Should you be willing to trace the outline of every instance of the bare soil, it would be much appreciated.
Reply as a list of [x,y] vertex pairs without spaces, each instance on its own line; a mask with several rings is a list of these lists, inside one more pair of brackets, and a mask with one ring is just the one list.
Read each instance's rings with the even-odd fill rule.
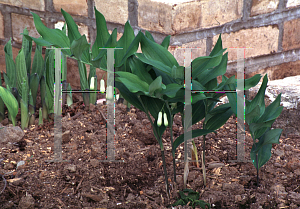
[[[177,200],[179,190],[183,190],[183,176],[184,166],[183,162],[176,162],[177,182],[177,192],[173,186],[173,168],[169,128],[163,135],[169,181],[172,189],[170,201],[168,201],[165,186],[161,152],[145,113],[133,107],[127,113],[125,105],[119,104],[115,106],[115,149],[116,160],[124,160],[124,162],[99,162],[106,159],[106,122],[102,115],[106,116],[106,105],[91,105],[89,110],[83,106],[82,97],[78,96],[71,107],[63,107],[62,130],[64,134],[63,139],[63,162],[55,163],[48,163],[54,156],[54,124],[46,121],[42,126],[32,126],[25,130],[25,135],[22,140],[25,146],[9,150],[5,149],[0,149],[0,173],[6,179],[7,183],[5,190],[0,194],[0,208],[82,208],[86,209],[97,208],[144,208],[151,209],[166,208]],[[210,203],[213,208],[300,208],[300,172],[299,123],[300,109],[284,109],[281,115],[275,122],[273,127],[285,129],[280,138],[280,144],[273,145],[272,157],[259,171],[259,186],[257,187],[256,169],[251,162],[230,162],[236,159],[236,122],[234,117],[230,118],[226,124],[217,131],[217,136],[213,133],[207,135],[205,155],[206,155],[206,185],[204,187],[202,169],[191,163],[189,173],[187,187],[200,193],[200,199]],[[183,133],[180,115],[177,114],[174,119],[173,132],[175,138]],[[250,152],[253,142],[249,132],[246,132],[245,150],[246,160],[250,160]],[[196,137],[195,141],[200,159],[203,141],[202,137]],[[176,159],[184,160],[183,143],[176,153]],[[16,168],[16,163],[23,160],[26,165]],[[193,125],[193,129],[202,128],[202,122]],[[4,182],[0,181],[0,193],[4,186]],[[176,206],[175,208],[192,208],[189,206]],[[286,131],[288,127],[292,127],[292,131]],[[287,127],[287,117],[290,121]]]

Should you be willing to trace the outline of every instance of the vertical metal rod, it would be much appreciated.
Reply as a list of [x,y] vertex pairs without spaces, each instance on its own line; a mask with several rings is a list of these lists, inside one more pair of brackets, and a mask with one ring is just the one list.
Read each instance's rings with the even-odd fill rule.
[[107,132],[106,145],[106,160],[100,160],[103,161],[116,161],[115,158],[115,145],[114,141],[115,133],[115,113],[114,88],[115,90],[114,81],[115,83],[114,74],[114,61],[115,63],[114,56],[114,50],[117,49],[124,49],[122,48],[99,48],[102,49],[107,49],[107,85],[106,92],[107,112],[107,124],[106,128]]
[[192,131],[191,133],[192,128],[192,124],[191,117],[192,119],[191,94],[191,49],[187,48],[184,53],[185,53],[184,65],[185,67],[185,100],[184,121],[184,150],[185,154],[184,159],[185,163],[184,180],[184,188],[186,188],[186,184],[187,178],[189,171],[188,165],[188,161],[192,159],[191,157],[192,139]]
[[245,108],[244,85],[244,53],[245,49],[243,48],[238,48],[237,53],[237,92],[237,145],[236,143],[237,148],[237,161],[240,162],[244,162],[245,160],[245,121],[244,116],[245,112]]

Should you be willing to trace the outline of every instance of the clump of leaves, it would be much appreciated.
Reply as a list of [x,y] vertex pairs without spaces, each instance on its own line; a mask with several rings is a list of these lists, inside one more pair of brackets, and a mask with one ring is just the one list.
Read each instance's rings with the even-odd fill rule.
[[[195,206],[199,206],[204,209],[206,209],[207,207],[205,206],[208,206],[208,208],[209,209],[211,208],[210,204],[202,200],[199,200],[200,194],[199,196],[199,192],[194,191],[190,189],[184,189],[183,191],[179,191],[180,199],[179,199],[171,206],[175,206],[182,205],[180,206],[188,205],[193,206],[191,207],[195,208]],[[188,195],[184,194],[187,193],[188,193]]]

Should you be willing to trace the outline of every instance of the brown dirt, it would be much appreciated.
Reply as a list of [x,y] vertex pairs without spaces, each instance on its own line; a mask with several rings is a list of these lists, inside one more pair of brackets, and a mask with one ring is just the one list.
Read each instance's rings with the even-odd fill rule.
[[[32,126],[26,130],[24,138],[26,145],[23,151],[17,148],[13,150],[0,150],[0,172],[9,183],[0,197],[0,208],[129,208],[167,208],[168,204],[160,149],[153,135],[151,125],[144,113],[133,107],[127,113],[125,105],[121,104],[116,105],[115,121],[116,135],[115,139],[116,155],[116,160],[124,160],[124,162],[98,162],[105,159],[106,153],[106,134],[105,121],[101,116],[101,111],[106,117],[106,105],[91,106],[91,111],[85,109],[80,95],[71,108],[63,108],[62,132],[71,131],[63,139],[63,163],[46,163],[54,157],[53,148],[54,144],[53,123],[46,123],[42,126]],[[206,167],[207,185],[203,186],[203,177],[201,168],[191,165],[188,180],[188,187],[200,193],[200,199],[212,204],[213,208],[300,208],[300,203],[300,173],[300,153],[299,142],[300,136],[292,132],[284,131],[280,139],[280,144],[273,145],[272,158],[259,170],[260,186],[256,187],[256,170],[252,163],[246,162],[229,162],[236,159],[236,129],[235,120],[232,116],[226,124],[217,131],[217,135],[213,134],[207,134],[206,147]],[[298,131],[300,110],[285,110],[275,123],[273,127],[285,129],[287,117]],[[170,134],[168,128],[163,136],[167,165],[167,170],[170,181],[173,186],[173,166],[171,154]],[[176,166],[178,190],[183,190],[183,162],[177,162]],[[174,120],[173,131],[175,138],[183,132],[180,115],[176,115]],[[252,142],[250,134],[246,131],[246,142],[245,147],[246,159],[250,161],[250,153]],[[202,149],[202,137],[196,137],[195,142],[200,156]],[[176,153],[176,158],[184,160],[183,143]],[[178,193],[172,189],[170,203],[177,201]],[[213,163],[224,163],[223,167],[212,168],[208,166]],[[16,170],[16,163],[23,160],[27,163]],[[202,127],[202,122],[193,125],[193,129]],[[192,208],[189,206],[176,206],[175,208]],[[0,186],[0,193],[5,184],[1,181]]]

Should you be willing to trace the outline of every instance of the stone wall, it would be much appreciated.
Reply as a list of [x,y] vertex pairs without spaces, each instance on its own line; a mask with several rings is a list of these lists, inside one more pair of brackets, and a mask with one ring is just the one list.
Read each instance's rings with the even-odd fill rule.
[[[21,46],[22,37],[20,34],[26,26],[31,36],[39,37],[34,25],[31,11],[37,13],[48,28],[62,28],[64,18],[60,11],[61,7],[72,16],[78,25],[81,34],[86,34],[89,42],[94,43],[96,36],[96,28],[94,12],[94,6],[105,16],[110,33],[114,28],[118,28],[118,38],[120,38],[124,29],[124,25],[128,19],[135,32],[147,30],[153,34],[155,40],[160,44],[166,35],[172,35],[169,50],[176,58],[180,65],[184,64],[183,50],[179,50],[178,47],[198,47],[197,51],[192,49],[193,54],[192,58],[209,55],[220,33],[222,33],[223,46],[228,49],[229,55],[228,76],[236,74],[236,48],[243,47],[247,48],[244,53],[246,78],[257,73],[263,74],[268,73],[269,80],[281,79],[289,76],[300,75],[300,0],[166,0],[35,0],[0,0],[0,71],[5,71],[4,46],[11,36],[15,58]],[[68,80],[74,89],[81,89],[75,60],[68,59]],[[98,79],[102,77],[103,71],[97,68]]]

